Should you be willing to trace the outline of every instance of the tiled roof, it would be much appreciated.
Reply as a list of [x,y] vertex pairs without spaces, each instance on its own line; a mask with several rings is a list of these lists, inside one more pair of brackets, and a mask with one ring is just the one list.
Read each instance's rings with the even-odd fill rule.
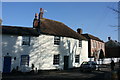
[[90,34],[81,34],[89,40],[90,39],[96,40],[102,42],[104,41],[102,40],[101,40],[97,37],[94,36]]
[[69,37],[81,40],[87,40],[85,37],[79,34],[67,26],[61,22],[56,21],[44,18],[42,19],[41,20],[41,24],[40,29],[41,33],[45,34],[54,35],[58,36]]
[[28,35],[29,36],[30,35],[35,36],[39,36],[39,34],[36,29],[24,27],[12,26],[0,26],[1,29],[2,27],[2,34],[6,34],[19,35]]

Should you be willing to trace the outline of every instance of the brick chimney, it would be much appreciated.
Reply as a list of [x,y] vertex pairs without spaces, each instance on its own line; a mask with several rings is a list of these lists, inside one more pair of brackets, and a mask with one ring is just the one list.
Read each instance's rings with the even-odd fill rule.
[[35,17],[33,21],[33,28],[37,28],[38,26],[38,15],[39,14],[35,13]]
[[40,20],[41,18],[42,20],[44,11],[41,7],[40,10],[39,17],[37,13],[36,12],[35,17],[33,23],[33,28],[35,28],[39,29],[40,28],[40,24],[41,24]]
[[77,33],[82,34],[82,30],[83,29],[79,28],[77,29]]
[[43,8],[40,8],[39,19],[42,19],[43,18],[43,14],[44,12]]

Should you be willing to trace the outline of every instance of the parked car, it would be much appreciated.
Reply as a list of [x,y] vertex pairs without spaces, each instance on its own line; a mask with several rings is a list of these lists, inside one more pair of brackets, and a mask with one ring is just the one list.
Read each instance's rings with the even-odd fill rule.
[[80,67],[80,71],[84,72],[85,71],[91,71],[89,72],[96,70],[98,66],[96,62],[94,61],[86,61],[82,63]]

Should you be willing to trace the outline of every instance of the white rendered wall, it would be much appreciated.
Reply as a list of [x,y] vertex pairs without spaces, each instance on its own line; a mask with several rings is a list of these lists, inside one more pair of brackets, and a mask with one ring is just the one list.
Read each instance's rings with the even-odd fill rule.
[[[78,47],[78,45],[79,41],[76,39],[71,38],[61,37],[61,40],[60,45],[54,45],[54,36],[45,35],[41,35],[38,37],[31,37],[30,46],[26,45],[22,45],[22,36],[8,35],[3,35],[2,39],[2,43],[3,47],[2,45],[3,60],[4,60],[4,56],[6,56],[8,52],[10,57],[11,55],[12,57],[12,61],[11,70],[17,66],[21,67],[20,64],[21,59],[21,55],[29,55],[30,57],[29,67],[31,68],[31,64],[34,64],[35,66],[35,68],[44,70],[55,69],[63,69],[64,63],[64,56],[69,56],[69,68],[75,67],[79,67],[82,61],[84,61],[88,59],[88,42],[86,41],[82,41],[82,47]],[[53,65],[53,58],[54,54],[60,54],[60,64],[58,65]],[[80,63],[75,63],[75,56],[76,54],[80,54]],[[16,57],[16,60],[14,60],[14,57]]]
[[[12,63],[11,68],[17,67],[15,66],[20,66],[20,56],[23,52],[24,54],[24,49],[22,48],[21,43],[22,37],[20,36],[4,35],[2,37],[2,48],[3,60],[4,62],[4,56],[6,56],[8,52],[10,54],[7,56],[11,56],[12,58],[12,62],[11,65]],[[16,57],[16,60],[14,60],[14,57]]]
[[88,41],[83,40],[82,43],[83,43],[82,46],[83,44],[82,49],[81,60],[81,64],[83,61],[89,61],[88,54]]
[[[80,42],[77,40],[76,39],[72,39],[72,38],[61,37],[61,42],[60,42],[60,45],[54,45],[54,36],[41,35],[41,36],[40,35],[38,41],[36,40],[36,42],[39,42],[39,50],[40,52],[36,53],[40,55],[36,55],[36,57],[34,56],[33,58],[32,55],[34,55],[35,54],[35,52],[31,53],[31,58],[30,58],[31,60],[30,60],[30,64],[34,63],[36,67],[39,69],[58,69],[59,68],[59,69],[63,69],[63,66],[64,66],[64,56],[69,56],[69,68],[72,68],[72,67],[79,67],[81,63],[81,62],[80,63],[75,63],[75,55],[77,55],[80,54],[80,61],[81,61],[81,57],[83,58],[83,60],[86,59],[86,57],[82,57],[82,56],[84,56],[84,55],[86,56],[88,53],[87,53],[87,50],[84,49],[87,49],[87,47],[86,48],[83,48],[83,47],[85,47],[85,45],[87,46],[88,45],[87,42],[83,42],[83,47],[82,48],[81,47],[78,47],[78,43]],[[53,65],[53,56],[54,56],[54,54],[60,54],[60,64],[59,65]],[[81,49],[83,48],[83,52],[84,54],[82,54]],[[39,60],[35,60],[35,59],[39,59]],[[31,41],[31,42],[34,42],[34,41]],[[36,47],[38,44],[36,44]],[[36,49],[36,52],[38,49]],[[35,46],[35,45],[34,45]],[[85,51],[86,51],[86,52]],[[86,55],[85,54],[86,54]],[[88,57],[88,56],[87,56]],[[40,62],[39,62],[40,61]]]

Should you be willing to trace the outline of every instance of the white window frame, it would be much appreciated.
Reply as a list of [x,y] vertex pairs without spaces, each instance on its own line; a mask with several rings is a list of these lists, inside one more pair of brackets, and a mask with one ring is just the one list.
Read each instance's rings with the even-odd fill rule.
[[22,39],[22,45],[26,45],[30,46],[30,36],[23,36]]
[[53,65],[59,65],[60,55],[61,54],[56,54],[58,55],[54,55],[53,58]]
[[75,63],[79,63],[80,61],[80,55],[75,55]]
[[21,65],[25,65],[29,66],[29,55],[21,55]]
[[54,45],[60,45],[60,37],[58,36],[54,36]]

